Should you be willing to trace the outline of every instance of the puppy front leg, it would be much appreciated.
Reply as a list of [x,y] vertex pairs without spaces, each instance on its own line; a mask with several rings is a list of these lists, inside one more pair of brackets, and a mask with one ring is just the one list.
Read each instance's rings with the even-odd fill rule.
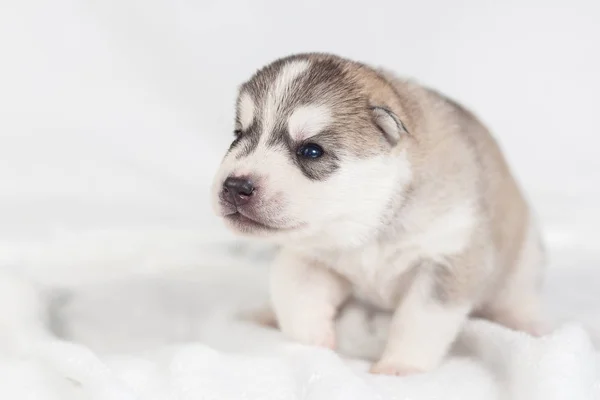
[[350,285],[345,279],[323,266],[305,259],[300,256],[289,251],[283,250],[276,260],[272,268],[270,284],[271,288],[271,299],[280,329],[287,336],[304,344],[335,348],[335,336],[334,321],[339,306],[346,300],[350,293]]
[[[429,271],[425,271],[417,276],[393,316],[387,344],[381,359],[371,369],[372,373],[395,375],[405,375],[429,371],[437,367],[447,353],[458,334],[471,309],[469,302],[463,298],[449,298],[440,291],[450,289],[437,287],[440,283],[436,281],[434,274]],[[452,282],[444,282],[443,285],[452,285]]]

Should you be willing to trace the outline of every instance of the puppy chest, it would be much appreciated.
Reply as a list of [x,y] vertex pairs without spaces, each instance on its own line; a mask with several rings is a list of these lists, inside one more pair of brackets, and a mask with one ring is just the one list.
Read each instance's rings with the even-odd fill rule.
[[331,266],[339,273],[351,282],[353,287],[353,295],[359,299],[385,309],[392,309],[396,307],[401,296],[411,263],[412,257],[400,254],[397,249],[388,249],[374,246],[339,256]]

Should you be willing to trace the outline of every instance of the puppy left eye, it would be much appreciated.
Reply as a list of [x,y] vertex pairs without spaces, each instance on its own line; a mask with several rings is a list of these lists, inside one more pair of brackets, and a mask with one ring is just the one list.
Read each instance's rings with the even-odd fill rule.
[[309,159],[314,159],[318,158],[322,156],[324,152],[322,148],[318,145],[313,143],[308,143],[298,148],[297,153],[298,156]]

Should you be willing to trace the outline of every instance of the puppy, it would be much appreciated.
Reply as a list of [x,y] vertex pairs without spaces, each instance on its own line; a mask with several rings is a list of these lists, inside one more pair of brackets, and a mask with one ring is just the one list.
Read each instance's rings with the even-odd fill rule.
[[539,334],[539,303],[543,249],[533,216],[492,135],[472,113],[445,96],[386,72],[332,54],[295,54],[266,65],[240,87],[235,124],[235,137],[215,178],[213,190],[216,211],[230,228],[241,234],[265,238],[281,246],[271,271],[271,301],[278,325],[285,335],[306,344],[335,348],[334,320],[339,307],[351,296],[393,313],[387,345],[379,361],[372,366],[373,373],[401,375],[432,370],[441,362],[469,315],[486,318],[517,330]]

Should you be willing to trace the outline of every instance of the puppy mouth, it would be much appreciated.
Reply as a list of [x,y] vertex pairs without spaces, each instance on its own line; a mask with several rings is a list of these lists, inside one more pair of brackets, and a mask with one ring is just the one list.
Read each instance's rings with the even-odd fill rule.
[[242,233],[249,234],[255,233],[286,232],[292,231],[302,227],[304,224],[300,224],[292,226],[275,226],[255,219],[237,210],[222,216],[228,223],[230,225]]
[[255,230],[270,231],[282,230],[282,228],[278,228],[258,221],[252,218],[245,215],[238,211],[225,215],[224,218],[233,225],[240,230],[244,232],[250,232]]

